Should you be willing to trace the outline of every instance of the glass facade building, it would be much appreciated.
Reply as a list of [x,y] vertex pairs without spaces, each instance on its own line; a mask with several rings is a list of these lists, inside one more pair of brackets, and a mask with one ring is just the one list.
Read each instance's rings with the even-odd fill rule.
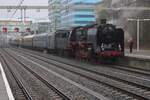
[[58,29],[71,27],[78,26],[84,26],[90,23],[92,23],[96,21],[95,14],[96,16],[95,11],[95,3],[96,3],[101,0],[49,0],[49,12],[50,26],[52,31],[54,31]]
[[50,31],[54,31],[58,29],[59,28],[60,28],[61,17],[60,13],[61,15],[61,7],[62,9],[61,4],[61,0],[49,0],[48,3],[49,16],[48,14],[50,22]]
[[94,9],[95,7],[95,3],[96,3],[100,0],[61,0],[62,7],[61,14],[61,28],[64,28],[78,26],[84,26],[91,23],[95,22],[96,18],[95,17],[95,13]]

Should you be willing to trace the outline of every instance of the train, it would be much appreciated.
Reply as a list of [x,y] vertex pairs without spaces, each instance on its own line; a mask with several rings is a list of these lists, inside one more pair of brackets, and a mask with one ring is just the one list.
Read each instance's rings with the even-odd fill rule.
[[82,26],[65,29],[57,30],[56,32],[52,33],[46,33],[29,35],[20,37],[13,40],[10,40],[10,45],[15,46],[19,46],[33,49],[44,50],[48,51],[52,53],[55,53],[59,55],[66,55],[70,57],[74,57],[76,59],[83,59],[90,60],[95,59],[114,58],[123,57],[124,55],[124,32],[122,28],[117,28],[115,25],[104,22],[100,23],[102,24],[93,24],[85,26]]

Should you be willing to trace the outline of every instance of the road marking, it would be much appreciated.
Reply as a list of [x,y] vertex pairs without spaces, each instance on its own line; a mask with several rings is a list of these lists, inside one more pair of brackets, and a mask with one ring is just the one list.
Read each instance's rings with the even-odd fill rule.
[[82,85],[75,82],[57,73],[47,68],[46,68],[40,64],[28,59],[29,58],[24,57],[21,55],[17,54],[17,55],[30,62],[48,71],[58,77],[70,83],[71,84],[75,85],[76,86],[86,92],[96,97],[101,100],[111,100],[98,93],[83,86]]
[[3,68],[1,62],[0,64],[0,68],[4,82],[8,96],[9,100],[15,100],[11,90],[10,86],[6,77],[6,75]]

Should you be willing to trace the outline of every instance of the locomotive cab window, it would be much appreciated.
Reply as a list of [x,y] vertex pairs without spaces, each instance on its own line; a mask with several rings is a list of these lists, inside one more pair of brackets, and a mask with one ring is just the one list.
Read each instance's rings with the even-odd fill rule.
[[56,33],[55,35],[57,38],[61,37],[61,34],[60,33]]
[[77,41],[84,40],[86,40],[86,34],[87,36],[86,31],[82,30],[78,30],[77,33]]

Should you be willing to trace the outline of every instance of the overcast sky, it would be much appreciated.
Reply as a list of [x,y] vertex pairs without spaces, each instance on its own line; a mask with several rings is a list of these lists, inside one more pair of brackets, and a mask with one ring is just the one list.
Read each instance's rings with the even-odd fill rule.
[[[39,19],[48,18],[48,11],[46,10],[42,10],[39,12],[36,11],[38,10],[27,10],[27,17],[29,17],[31,19]],[[48,0],[24,0],[23,4],[21,5],[48,5]],[[3,19],[9,19],[11,16],[13,12],[14,14],[14,10],[11,10],[11,12],[7,12],[7,10],[0,10],[0,20]],[[0,5],[18,5],[21,0],[0,0]],[[16,19],[20,17],[20,12],[19,9],[13,18],[14,19]]]

